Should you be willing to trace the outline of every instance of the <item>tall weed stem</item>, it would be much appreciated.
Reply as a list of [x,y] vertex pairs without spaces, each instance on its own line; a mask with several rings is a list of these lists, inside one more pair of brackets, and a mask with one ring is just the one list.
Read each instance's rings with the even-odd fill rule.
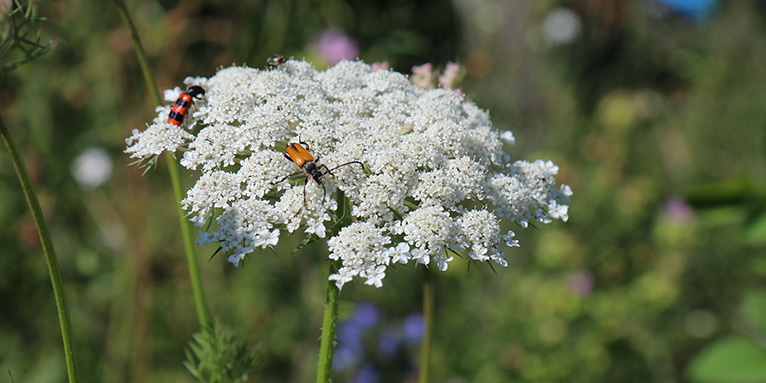
[[78,375],[72,340],[70,319],[64,292],[62,287],[61,278],[53,245],[42,212],[39,202],[31,184],[27,170],[14,144],[4,115],[0,111],[0,133],[11,156],[12,162],[22,187],[23,193],[31,211],[33,219],[39,235],[51,279],[60,323],[69,383],[78,383]]
[[[331,380],[331,375],[335,345],[335,337],[338,319],[339,290],[334,280],[327,280],[327,290],[325,308],[322,329],[317,377],[317,383],[329,383]],[[337,273],[340,261],[334,260],[330,260],[329,275]]]
[[425,383],[429,382],[430,376],[430,352],[432,340],[433,326],[434,295],[430,270],[425,269],[423,281],[423,310],[425,330],[421,352],[421,366],[419,376],[419,383]]
[[[207,327],[210,322],[202,285],[198,261],[196,257],[194,240],[192,235],[190,222],[185,218],[186,214],[178,203],[177,209],[192,286],[196,309],[201,329]],[[131,17],[123,0],[113,0],[128,31],[140,66],[152,100],[157,106],[163,103],[140,40],[139,36]],[[169,152],[166,156],[170,176],[176,201],[181,201],[184,197],[184,191],[181,184],[179,167],[176,159]]]

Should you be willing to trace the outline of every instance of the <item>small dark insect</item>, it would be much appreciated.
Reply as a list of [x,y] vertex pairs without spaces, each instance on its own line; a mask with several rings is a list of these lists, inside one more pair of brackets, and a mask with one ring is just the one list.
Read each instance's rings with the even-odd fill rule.
[[273,69],[276,68],[287,61],[286,60],[283,55],[276,54],[267,58],[266,62],[269,69]]

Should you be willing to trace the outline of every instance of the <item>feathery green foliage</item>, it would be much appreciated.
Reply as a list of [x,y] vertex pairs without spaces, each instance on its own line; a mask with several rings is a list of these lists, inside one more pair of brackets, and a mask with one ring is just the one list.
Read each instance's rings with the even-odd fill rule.
[[246,382],[249,372],[255,367],[256,359],[255,352],[250,350],[246,343],[239,340],[216,319],[213,323],[203,328],[201,332],[194,335],[186,352],[187,360],[183,363],[189,371],[198,381],[206,383],[233,383]]

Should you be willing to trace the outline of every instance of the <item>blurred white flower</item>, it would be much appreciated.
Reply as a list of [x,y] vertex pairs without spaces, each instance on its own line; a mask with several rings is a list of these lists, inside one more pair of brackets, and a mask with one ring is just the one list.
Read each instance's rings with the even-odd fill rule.
[[111,177],[113,165],[112,160],[105,149],[97,147],[91,147],[82,152],[75,160],[72,166],[71,171],[74,178],[84,189],[95,189],[107,181]]
[[516,144],[515,143],[515,137],[511,131],[507,130],[501,133],[500,138],[504,141],[510,145]]
[[574,42],[579,36],[582,28],[580,17],[572,10],[565,8],[556,8],[549,12],[544,19],[542,26],[542,32],[545,40],[554,45],[565,45]]
[[[502,142],[487,113],[448,89],[424,89],[412,84],[405,75],[389,70],[375,70],[363,62],[343,61],[321,73],[305,62],[290,60],[273,71],[238,67],[225,68],[209,79],[197,78],[185,85],[206,84],[206,101],[195,104],[196,111],[187,117],[188,127],[176,127],[165,122],[170,106],[160,108],[157,119],[142,132],[135,131],[128,141],[127,152],[137,159],[150,159],[165,150],[178,153],[182,165],[202,173],[181,204],[200,227],[210,220],[218,222],[212,232],[200,234],[197,244],[217,244],[235,265],[255,249],[275,246],[283,233],[301,231],[318,238],[328,238],[329,258],[342,261],[338,272],[329,277],[340,287],[357,276],[379,288],[391,263],[420,263],[446,270],[457,251],[465,251],[469,259],[507,265],[501,245],[519,246],[513,232],[501,232],[500,220],[506,218],[524,227],[532,220],[546,224],[553,219],[567,220],[566,208],[572,191],[565,185],[556,187],[554,176],[559,170],[551,161],[513,162],[502,150]],[[317,166],[335,167],[355,160],[364,163],[340,167],[321,177],[322,184],[300,176],[295,182],[279,181],[301,169],[282,155],[287,144],[304,141]],[[351,209],[340,209],[335,195],[342,190]],[[340,210],[351,217],[347,226],[338,228]]]
[[696,309],[687,313],[683,326],[687,333],[697,338],[706,338],[713,335],[719,327],[719,319],[713,312],[702,309]]

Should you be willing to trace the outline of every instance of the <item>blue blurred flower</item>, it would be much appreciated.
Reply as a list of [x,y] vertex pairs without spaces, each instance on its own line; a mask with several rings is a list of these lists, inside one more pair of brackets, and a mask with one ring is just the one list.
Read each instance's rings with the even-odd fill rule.
[[390,329],[386,329],[381,332],[378,341],[378,350],[382,357],[390,357],[394,355],[398,352],[400,344],[400,336],[394,330]]
[[661,3],[678,12],[687,18],[693,21],[699,21],[707,18],[712,15],[716,7],[716,0],[657,0]]
[[405,318],[403,325],[403,336],[405,341],[409,344],[417,344],[421,342],[423,336],[425,331],[425,327],[424,316],[421,314],[411,314]]
[[[425,331],[424,315],[418,313],[409,315],[402,321],[400,326],[392,326],[384,321],[383,313],[378,305],[370,302],[362,302],[355,307],[348,319],[339,323],[337,330],[338,343],[334,354],[333,369],[337,371],[345,371],[351,382],[379,382],[381,378],[380,371],[385,371],[387,376],[407,373],[411,367],[406,361],[410,349],[404,346],[415,346],[420,344]],[[369,364],[369,360],[374,360],[383,364],[379,365]]]
[[373,326],[380,322],[381,315],[378,306],[373,303],[366,302],[358,305],[349,319],[340,323],[337,328],[338,346],[335,351],[333,363],[333,368],[337,370],[344,370],[361,361],[361,358],[364,354],[364,346],[363,342],[366,332]]
[[366,302],[358,305],[352,316],[349,320],[358,324],[362,328],[366,330],[375,325],[379,323],[381,316],[379,307],[375,304],[370,302]]
[[355,383],[376,383],[380,382],[380,375],[375,368],[375,367],[370,364],[365,364],[358,372],[353,381]]
[[363,354],[361,349],[355,349],[354,347],[350,347],[344,344],[339,344],[334,353],[333,358],[333,370],[342,371],[347,369],[357,364],[360,358]]
[[361,349],[363,337],[366,330],[355,321],[343,321],[338,325],[337,334],[339,344],[349,347]]

